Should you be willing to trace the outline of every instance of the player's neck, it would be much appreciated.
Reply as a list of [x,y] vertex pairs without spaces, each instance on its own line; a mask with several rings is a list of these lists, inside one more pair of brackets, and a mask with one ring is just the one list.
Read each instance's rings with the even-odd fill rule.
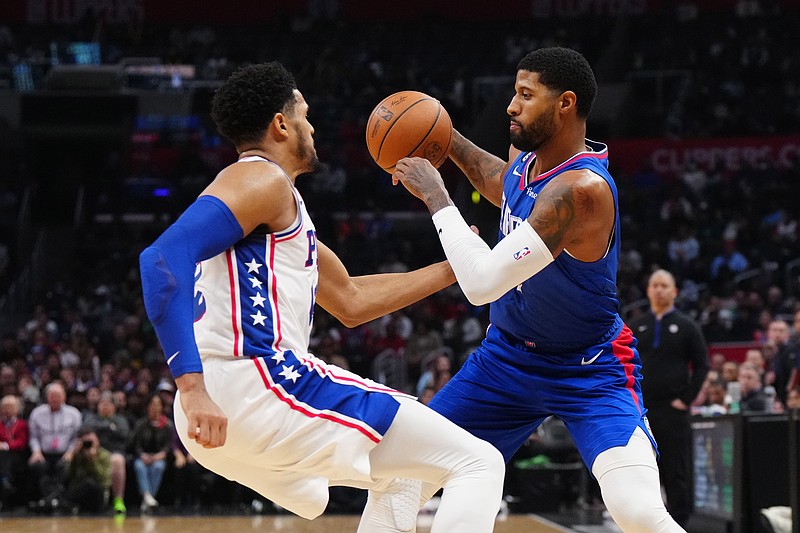
[[536,152],[536,159],[533,170],[532,177],[540,175],[551,170],[577,154],[588,150],[583,137],[582,139],[568,142],[563,142],[559,139],[553,139],[553,141],[542,146]]
[[273,161],[273,159],[267,152],[262,149],[258,148],[248,148],[239,152],[239,158],[240,160],[247,157],[251,157],[255,156],[264,158]]
[[239,152],[239,160],[249,157],[261,157],[279,166],[288,177],[292,183],[295,183],[295,179],[299,172],[295,171],[279,153],[265,150],[261,148],[248,148]]

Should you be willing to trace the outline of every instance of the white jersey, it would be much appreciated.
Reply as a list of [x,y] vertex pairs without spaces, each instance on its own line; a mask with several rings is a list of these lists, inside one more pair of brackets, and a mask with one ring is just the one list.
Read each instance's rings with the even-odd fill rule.
[[[502,464],[495,450],[499,475],[492,474],[493,485],[479,472],[488,472],[489,457],[478,448],[493,449],[404,394],[320,360],[307,351],[318,279],[318,251],[314,228],[300,194],[292,187],[298,215],[288,228],[271,234],[257,229],[223,252],[197,265],[194,292],[194,332],[203,363],[204,383],[210,398],[218,405],[228,421],[224,446],[206,448],[187,436],[198,426],[187,418],[180,391],[175,395],[174,418],[178,436],[191,454],[203,467],[255,490],[283,508],[312,520],[328,507],[328,487],[342,485],[368,489],[389,498],[405,487],[394,480],[413,472],[432,487],[447,486],[448,477],[453,476],[453,486],[475,484],[475,504],[467,502],[470,509],[487,508],[479,513],[488,523],[470,531],[489,531],[496,515],[502,484]],[[388,525],[398,520],[385,503],[373,504],[359,530],[402,530]],[[453,509],[443,531],[462,530],[463,512]],[[411,521],[415,518],[418,489],[405,500]],[[397,416],[402,428],[389,434]],[[387,436],[388,444],[372,455]],[[261,158],[246,158],[241,161],[267,161]],[[404,415],[399,417],[402,402]]]
[[[297,207],[297,217],[286,230],[270,233],[259,232],[258,228],[221,254],[197,264],[195,273],[194,328],[197,345],[202,358],[209,355],[268,356],[288,349],[300,354],[307,353],[312,322],[318,276],[318,265],[315,228],[298,191],[292,185]],[[269,161],[260,157],[246,157],[239,162]]]

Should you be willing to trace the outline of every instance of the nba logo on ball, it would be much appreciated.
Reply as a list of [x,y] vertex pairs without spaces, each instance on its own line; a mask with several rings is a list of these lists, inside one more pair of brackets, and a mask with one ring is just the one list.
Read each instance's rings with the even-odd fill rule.
[[383,106],[379,106],[381,107],[376,111],[376,114],[386,121],[391,121],[394,116],[394,113],[390,111],[390,110]]
[[516,261],[518,261],[531,253],[530,249],[527,247],[524,248],[514,253],[513,256]]

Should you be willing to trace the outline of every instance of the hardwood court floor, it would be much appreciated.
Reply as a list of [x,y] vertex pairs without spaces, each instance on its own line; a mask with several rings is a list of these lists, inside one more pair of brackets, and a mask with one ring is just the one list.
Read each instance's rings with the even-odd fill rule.
[[[50,517],[0,518],[0,530],[4,533],[220,533],[226,532],[245,533],[249,532],[268,533],[355,533],[359,518],[355,516],[337,516],[323,517],[310,521],[291,516],[254,516],[246,517],[212,516],[170,517],[133,516],[122,519],[111,517]],[[532,515],[510,515],[506,520],[497,520],[494,533],[570,533],[569,529],[542,520]],[[429,533],[429,527],[418,527],[417,533]]]

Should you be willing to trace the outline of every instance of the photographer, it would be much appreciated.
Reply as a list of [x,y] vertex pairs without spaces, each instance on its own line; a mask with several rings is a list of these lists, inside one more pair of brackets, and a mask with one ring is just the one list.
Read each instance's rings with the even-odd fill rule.
[[99,439],[102,447],[110,452],[111,462],[111,482],[113,502],[114,513],[123,514],[127,511],[124,501],[124,494],[126,483],[126,450],[128,443],[130,431],[130,427],[126,418],[118,413],[111,392],[106,390],[101,395],[97,405],[97,412],[88,412],[84,417],[84,425],[93,428]]
[[78,432],[74,455],[67,472],[66,490],[64,496],[64,506],[81,511],[98,512],[103,510],[109,488],[111,484],[111,455],[109,451],[101,447],[97,435],[90,426],[82,426]]

